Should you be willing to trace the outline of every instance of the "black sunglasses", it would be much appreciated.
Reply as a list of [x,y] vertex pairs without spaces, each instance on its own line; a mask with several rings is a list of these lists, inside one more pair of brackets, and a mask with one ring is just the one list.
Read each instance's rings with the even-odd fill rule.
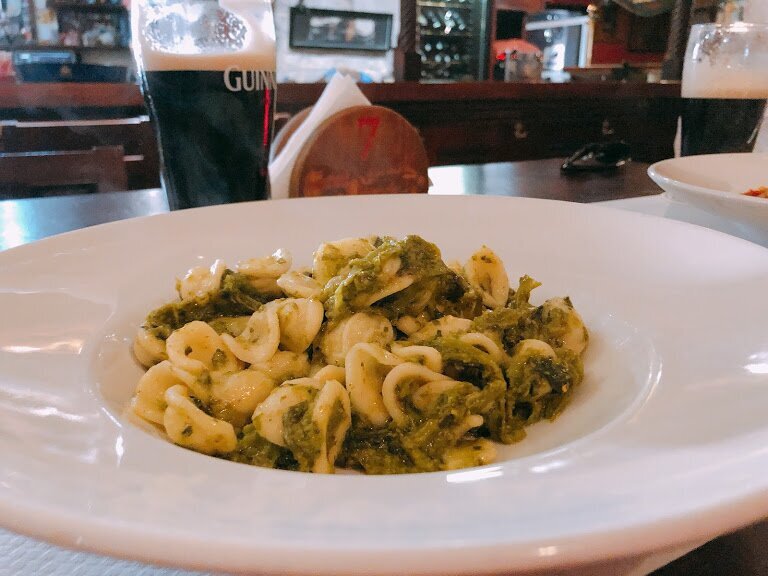
[[565,172],[610,170],[622,166],[631,160],[630,148],[628,144],[622,141],[617,142],[599,143],[591,143],[584,146],[571,155],[561,166],[561,170]]

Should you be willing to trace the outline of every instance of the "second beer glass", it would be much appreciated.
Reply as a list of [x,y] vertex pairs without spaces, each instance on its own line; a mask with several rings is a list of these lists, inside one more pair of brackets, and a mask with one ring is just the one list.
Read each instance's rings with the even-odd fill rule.
[[133,48],[144,95],[155,127],[160,149],[162,182],[172,210],[192,207],[269,198],[268,159],[272,136],[275,96],[275,37],[270,0],[138,0],[132,9],[132,28]]
[[701,24],[692,26],[683,67],[682,90],[683,101],[681,155],[752,151],[768,97],[768,25],[741,23],[727,25]]

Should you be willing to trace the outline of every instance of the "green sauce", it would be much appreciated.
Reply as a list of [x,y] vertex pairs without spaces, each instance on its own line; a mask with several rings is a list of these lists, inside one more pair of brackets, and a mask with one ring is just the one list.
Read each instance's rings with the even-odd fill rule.
[[249,316],[269,299],[250,284],[246,276],[227,270],[223,275],[220,290],[194,299],[173,302],[160,307],[149,314],[145,320],[144,327],[153,335],[163,340],[167,339],[171,332],[193,321],[201,321],[208,322],[218,318],[238,316]]
[[303,401],[289,408],[283,416],[284,438],[287,446],[298,463],[298,470],[307,472],[311,470],[321,451],[321,438],[320,431],[312,419],[312,413],[314,405],[314,401]]
[[239,437],[235,451],[222,457],[233,461],[268,468],[285,468],[290,469],[292,457],[289,451],[268,441],[258,434],[254,424],[250,424],[244,427]]

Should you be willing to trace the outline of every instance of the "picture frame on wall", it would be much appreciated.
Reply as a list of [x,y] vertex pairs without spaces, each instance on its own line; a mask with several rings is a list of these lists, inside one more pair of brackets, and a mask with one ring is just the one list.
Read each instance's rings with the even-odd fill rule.
[[289,44],[291,48],[344,50],[355,51],[385,51],[390,50],[393,21],[393,14],[307,8],[303,6],[290,8],[290,25]]

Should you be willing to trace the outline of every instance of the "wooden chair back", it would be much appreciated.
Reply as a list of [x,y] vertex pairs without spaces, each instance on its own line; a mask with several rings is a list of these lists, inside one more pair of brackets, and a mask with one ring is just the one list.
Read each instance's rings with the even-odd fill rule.
[[89,186],[99,192],[122,191],[127,189],[127,178],[124,159],[124,151],[122,146],[109,146],[105,147],[95,147],[90,150],[17,153],[8,153],[0,154],[0,199],[6,199],[67,194],[81,191]]

